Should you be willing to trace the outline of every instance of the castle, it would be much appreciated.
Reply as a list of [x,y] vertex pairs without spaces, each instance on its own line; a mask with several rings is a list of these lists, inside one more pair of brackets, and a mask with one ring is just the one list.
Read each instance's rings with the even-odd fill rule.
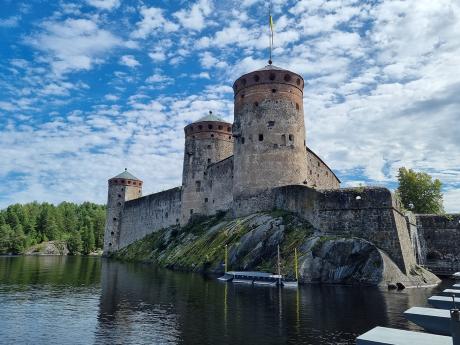
[[104,241],[104,254],[110,254],[155,231],[173,225],[183,226],[195,215],[212,215],[223,210],[234,217],[275,209],[282,209],[294,212],[308,220],[314,227],[326,233],[364,238],[374,243],[388,254],[405,274],[423,260],[423,253],[417,233],[417,217],[403,210],[399,202],[387,188],[340,188],[340,181],[334,173],[306,144],[303,96],[304,79],[298,74],[269,64],[264,68],[245,74],[237,79],[233,85],[234,95],[234,121],[233,126],[211,113],[184,128],[185,140],[182,186],[142,197],[143,182],[126,171],[108,180],[107,220]]

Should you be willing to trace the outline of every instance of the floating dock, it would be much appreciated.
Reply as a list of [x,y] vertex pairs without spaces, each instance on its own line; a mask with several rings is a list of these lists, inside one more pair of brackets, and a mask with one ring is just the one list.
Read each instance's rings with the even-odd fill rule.
[[445,309],[450,310],[453,306],[453,302],[452,297],[444,296],[433,296],[429,298],[428,299],[428,303],[432,306],[439,309]]
[[356,345],[430,345],[453,345],[452,337],[409,331],[396,329],[383,327],[375,327],[375,328],[365,333],[357,338]]
[[423,328],[428,332],[440,335],[444,335],[451,336],[450,323],[450,310],[441,309],[418,307],[413,307],[404,312],[404,316],[410,321],[418,325]]
[[280,286],[297,288],[298,284],[297,281],[287,281],[283,279],[282,275],[263,272],[253,271],[228,271],[223,276],[218,278],[219,280],[227,282],[232,282],[236,284],[247,284],[263,286]]
[[456,289],[446,289],[441,292],[444,294],[450,296],[454,295],[455,297],[459,297],[460,295],[460,290]]

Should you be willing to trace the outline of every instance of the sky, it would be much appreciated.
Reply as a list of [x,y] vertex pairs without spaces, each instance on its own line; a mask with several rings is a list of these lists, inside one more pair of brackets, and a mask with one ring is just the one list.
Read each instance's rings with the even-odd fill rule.
[[[0,209],[17,202],[44,201],[56,203],[63,201],[106,203],[107,180],[127,168],[144,182],[144,195],[180,185],[181,181],[184,139],[183,127],[212,111],[231,123],[233,116],[233,83],[241,74],[266,66],[268,58],[268,1],[250,0],[233,1],[111,0],[52,1],[38,0],[0,0],[0,179]],[[445,211],[460,213],[460,0],[360,1],[356,0],[330,1],[320,0],[296,1],[272,0],[275,26],[273,59],[275,65],[301,74],[305,80],[304,101],[307,143],[335,172],[344,186],[375,185],[397,188],[397,169],[403,166],[428,173],[443,181]]]

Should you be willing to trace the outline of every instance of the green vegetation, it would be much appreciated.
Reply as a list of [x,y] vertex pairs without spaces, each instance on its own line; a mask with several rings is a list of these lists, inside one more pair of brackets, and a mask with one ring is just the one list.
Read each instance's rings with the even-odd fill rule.
[[14,204],[5,209],[0,211],[0,254],[21,254],[30,246],[47,241],[66,241],[71,254],[88,254],[103,246],[103,241],[105,222],[105,206],[86,202],[80,205],[64,202],[57,206],[47,203],[40,203],[34,202],[26,204]]
[[416,172],[411,169],[407,169],[403,167],[399,169],[398,177],[399,185],[397,192],[405,208],[416,213],[427,214],[441,214],[444,212],[443,207],[443,196],[441,191],[442,185],[441,181],[438,179],[433,180],[429,174],[421,172]]

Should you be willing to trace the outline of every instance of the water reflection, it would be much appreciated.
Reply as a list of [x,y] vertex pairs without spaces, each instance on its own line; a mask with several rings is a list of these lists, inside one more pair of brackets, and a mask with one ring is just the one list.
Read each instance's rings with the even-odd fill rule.
[[371,288],[328,286],[305,286],[296,290],[226,284],[219,282],[213,277],[203,277],[199,275],[158,269],[151,265],[127,264],[93,258],[37,257],[0,258],[0,303],[2,310],[0,321],[0,338],[4,343],[71,344],[287,344],[353,344],[357,335],[377,325],[417,329],[403,318],[402,312],[414,305],[426,305],[426,298],[434,293],[433,289],[408,290],[404,292],[389,292]]

